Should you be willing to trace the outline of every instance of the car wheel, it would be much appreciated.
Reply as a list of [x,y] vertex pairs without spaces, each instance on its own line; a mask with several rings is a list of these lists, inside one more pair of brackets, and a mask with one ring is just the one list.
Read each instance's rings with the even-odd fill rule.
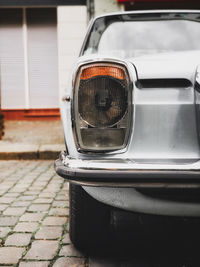
[[101,246],[106,244],[108,240],[109,233],[110,219],[110,211],[109,207],[99,202],[93,198],[87,193],[85,191],[81,186],[70,184],[69,192],[70,198],[70,225],[69,230],[70,234],[70,238],[75,247],[81,250],[86,253]]

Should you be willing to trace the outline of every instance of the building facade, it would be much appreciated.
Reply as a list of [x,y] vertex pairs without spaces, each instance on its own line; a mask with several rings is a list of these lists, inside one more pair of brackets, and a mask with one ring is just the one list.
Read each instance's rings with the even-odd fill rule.
[[122,11],[141,10],[148,9],[200,9],[200,1],[198,0],[90,0],[88,1],[93,2],[94,8],[93,7],[94,10],[93,15],[96,16],[105,13],[115,12]]
[[59,108],[60,102],[66,88],[69,74],[74,62],[78,55],[86,30],[89,19],[105,13],[131,10],[146,9],[189,8],[200,9],[200,4],[199,0],[0,0],[0,76],[1,98],[1,107],[6,119],[15,119],[19,120],[30,119],[52,119],[60,117]]
[[87,24],[87,11],[86,0],[0,0],[0,62],[1,94],[1,107],[6,119],[10,119],[59,118],[59,105],[62,96],[67,85],[67,79],[72,65],[79,52],[81,43],[85,33]]

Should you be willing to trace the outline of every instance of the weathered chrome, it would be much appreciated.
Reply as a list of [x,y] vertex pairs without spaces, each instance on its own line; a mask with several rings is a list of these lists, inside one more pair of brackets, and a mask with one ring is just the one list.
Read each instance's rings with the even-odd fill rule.
[[[132,101],[129,100],[132,98],[133,85],[133,81],[130,79],[130,75],[127,68],[127,64],[125,64],[125,62],[117,60],[107,60],[107,61],[103,59],[102,62],[89,62],[82,64],[79,65],[76,74],[77,72],[74,82],[73,80],[74,88],[73,98],[74,104],[73,102],[72,110],[73,118],[75,122],[73,125],[74,133],[74,139],[76,139],[77,150],[84,153],[89,151],[94,152],[101,152],[106,153],[114,151],[121,151],[125,149],[127,145],[129,139],[131,126],[131,118],[133,113],[132,108]],[[80,133],[80,129],[77,122],[81,119],[79,119],[78,106],[78,92],[79,88],[78,87],[80,80],[81,70],[84,68],[92,66],[100,66],[103,65],[116,67],[117,66],[122,68],[126,76],[127,83],[128,101],[127,107],[128,113],[127,119],[129,123],[129,125],[126,131],[126,133],[124,141],[124,145],[119,148],[117,147],[106,149],[99,148],[90,150],[90,149],[83,148],[84,146],[82,142],[81,134]],[[123,117],[119,120],[121,121],[124,117],[126,113],[125,113]],[[86,121],[84,122],[88,124]],[[106,126],[105,129],[106,131]]]
[[136,170],[141,171],[141,170],[154,171],[158,170],[173,171],[178,171],[182,170],[187,171],[198,171],[200,176],[200,160],[193,160],[185,158],[185,161],[180,160],[175,162],[176,161],[165,163],[165,161],[157,163],[158,164],[152,163],[142,162],[142,161],[129,158],[129,159],[114,159],[109,158],[101,157],[94,159],[91,155],[90,159],[80,159],[72,158],[68,156],[62,156],[62,164],[72,170],[74,169],[91,170],[100,170],[104,172],[108,171],[112,172],[113,171],[126,171],[128,172],[132,170]]
[[[73,122],[75,121],[75,111],[77,111],[77,107],[74,106],[75,100],[74,101],[75,94],[76,80],[80,80],[80,69],[85,66],[92,64],[104,63],[111,64],[117,64],[122,66],[126,69],[128,76],[129,81],[128,88],[129,91],[132,98],[132,92],[134,89],[134,81],[136,80],[136,76],[135,72],[134,75],[132,74],[134,68],[132,64],[123,60],[115,58],[108,58],[100,57],[96,56],[95,58],[87,57],[83,57],[80,61],[75,68],[75,69],[72,76],[72,82],[73,88],[71,100],[72,100],[71,111],[71,118]],[[81,154],[88,154],[95,153],[95,151],[93,152],[84,152],[84,153],[80,150],[77,138],[76,128],[74,122],[72,125],[74,143],[78,152]],[[105,153],[109,155],[116,154],[120,154],[125,152],[129,143],[130,139],[130,135],[129,133],[129,138],[126,143],[128,145],[123,148],[116,151],[108,151]],[[134,107],[130,108],[130,113],[132,113],[132,118],[134,115]],[[97,151],[101,156],[101,151]],[[130,130],[127,131],[130,132]]]

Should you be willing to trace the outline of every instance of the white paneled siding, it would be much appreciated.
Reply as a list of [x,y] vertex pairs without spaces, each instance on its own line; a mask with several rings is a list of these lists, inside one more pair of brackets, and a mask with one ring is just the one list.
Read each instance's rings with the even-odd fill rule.
[[83,40],[86,32],[87,22],[87,10],[86,6],[60,6],[57,8],[58,34],[58,48],[59,70],[59,87],[60,95],[59,100],[65,94],[67,86],[68,78],[74,63],[78,57]]
[[26,10],[27,18],[27,22],[28,62],[29,84],[29,98],[30,108],[53,108],[58,107],[58,79],[57,38],[57,16],[55,8],[29,8]]
[[22,9],[0,9],[0,58],[1,92],[1,98],[2,108],[6,109],[21,108],[25,108],[25,96],[24,73],[24,61],[23,42],[22,19]]
[[[57,108],[67,86],[68,75],[79,53],[82,42],[86,31],[87,21],[87,10],[86,6],[58,6],[56,11],[56,8],[26,8],[26,10],[21,8],[0,9],[0,64],[2,100],[2,108],[6,109],[53,108]],[[59,73],[59,87],[58,84],[58,71]]]

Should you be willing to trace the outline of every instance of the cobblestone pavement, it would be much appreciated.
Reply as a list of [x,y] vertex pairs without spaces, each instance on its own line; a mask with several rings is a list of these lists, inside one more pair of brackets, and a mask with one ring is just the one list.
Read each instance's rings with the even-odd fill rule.
[[0,161],[0,210],[1,214],[0,219],[0,266],[33,267],[44,267],[48,266],[59,267],[67,266],[76,267],[84,267],[88,266],[87,261],[81,253],[76,250],[70,242],[68,232],[68,209],[69,205],[68,198],[68,186],[66,182],[55,174],[52,161],[41,161]]
[[102,257],[96,258],[91,255],[91,259],[86,259],[81,253],[74,248],[69,239],[68,228],[69,201],[68,196],[68,185],[63,179],[56,175],[53,166],[53,162],[45,160],[27,161],[0,161],[0,262],[0,267],[6,266],[23,267],[97,267],[162,267],[170,266],[179,267],[187,267],[200,266],[200,264],[193,265],[189,264],[167,264],[161,263],[153,265],[145,261],[145,257],[140,261],[127,258],[117,259],[115,255],[110,258]]

